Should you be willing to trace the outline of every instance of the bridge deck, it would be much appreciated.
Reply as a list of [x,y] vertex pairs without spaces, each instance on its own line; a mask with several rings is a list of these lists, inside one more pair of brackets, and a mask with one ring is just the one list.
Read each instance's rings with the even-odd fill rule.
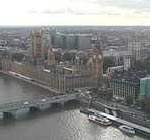
[[106,113],[98,111],[94,109],[88,109],[89,112],[93,112],[101,115],[106,117],[111,120],[117,122],[121,124],[127,125],[141,131],[146,133],[149,134],[150,134],[150,129],[142,126],[140,126],[136,124],[123,120],[112,115],[110,115]]
[[32,107],[32,106],[37,107],[41,105],[49,104],[54,103],[59,103],[71,100],[74,100],[78,98],[78,94],[77,93],[73,94],[63,95],[51,97],[47,96],[42,96],[44,97],[35,98],[30,100],[26,99],[28,100],[25,100],[14,102],[2,104],[0,106],[0,112],[4,112],[18,110],[23,108],[27,108]]

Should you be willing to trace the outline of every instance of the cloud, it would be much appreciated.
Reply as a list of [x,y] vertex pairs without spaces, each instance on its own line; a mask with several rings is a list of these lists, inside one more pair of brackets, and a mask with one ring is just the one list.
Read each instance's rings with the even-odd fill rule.
[[35,10],[32,10],[28,13],[35,14],[65,14],[82,15],[116,15],[135,14],[146,12],[147,12],[148,15],[149,13],[150,6],[149,8],[150,3],[149,0],[68,0],[67,4],[65,4],[67,0],[63,0],[62,4],[60,4],[54,3],[52,7],[48,6],[48,8],[42,8],[41,11],[39,9]]
[[90,3],[98,4],[102,6],[109,6],[121,8],[131,9],[147,11],[147,13],[150,9],[150,0],[90,0]]
[[61,9],[53,10],[46,10],[40,11],[32,10],[28,11],[28,13],[33,14],[47,14],[52,15],[59,14],[59,15],[63,14],[78,15],[120,15],[120,13],[113,12],[101,11],[102,10],[98,11],[88,11],[84,10],[86,11],[82,10],[78,10],[69,8],[65,9]]
[[101,11],[102,10],[98,11],[87,11],[75,10],[68,8],[67,11],[67,13],[75,15],[120,15],[120,13],[113,12]]
[[31,14],[35,14],[40,13],[38,11],[34,10],[29,10],[27,13]]
[[42,11],[36,10],[29,10],[28,13],[31,14],[50,14],[48,15],[55,14],[64,14],[65,12],[65,10],[63,9],[59,9],[55,10],[40,10]]
[[57,10],[45,10],[40,13],[44,14],[63,14],[67,11],[64,9],[59,9]]
[[76,25],[74,24],[81,25],[93,25],[91,24],[106,25],[112,24],[121,25],[146,25],[151,23],[149,22],[150,16],[150,9],[149,5],[150,1],[148,0],[26,0],[20,1],[22,0],[11,0],[13,1],[7,0],[1,0],[1,5],[3,5],[0,9],[0,23],[1,25],[10,24],[43,24],[57,24],[64,25],[69,24]]

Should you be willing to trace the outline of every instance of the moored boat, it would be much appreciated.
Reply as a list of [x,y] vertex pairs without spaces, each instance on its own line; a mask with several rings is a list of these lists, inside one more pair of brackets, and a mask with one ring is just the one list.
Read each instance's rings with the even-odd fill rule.
[[93,122],[104,126],[108,126],[112,124],[112,122],[108,119],[106,117],[93,115],[89,115],[88,118],[89,120]]
[[135,129],[126,125],[123,125],[119,126],[119,129],[124,133],[130,135],[135,135]]

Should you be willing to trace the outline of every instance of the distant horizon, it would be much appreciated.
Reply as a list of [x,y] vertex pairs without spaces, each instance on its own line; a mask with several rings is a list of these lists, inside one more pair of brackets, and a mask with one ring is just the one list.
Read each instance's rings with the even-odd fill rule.
[[61,27],[150,27],[150,25],[0,25],[0,27],[50,27],[48,26],[52,27],[56,27],[54,26]]

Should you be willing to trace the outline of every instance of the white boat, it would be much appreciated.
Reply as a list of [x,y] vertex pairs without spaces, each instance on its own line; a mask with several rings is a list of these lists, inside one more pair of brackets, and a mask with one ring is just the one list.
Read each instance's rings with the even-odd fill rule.
[[93,115],[89,115],[88,117],[89,121],[91,121],[98,124],[105,126],[108,126],[112,124],[112,122],[108,119],[106,117]]
[[135,129],[126,125],[122,125],[118,127],[120,128],[119,129],[123,132],[127,134],[134,135],[135,135]]
[[17,75],[18,77],[26,80],[33,81],[33,79],[29,77],[16,73],[16,77]]
[[13,72],[14,71],[9,71],[9,74],[16,76],[17,73]]

